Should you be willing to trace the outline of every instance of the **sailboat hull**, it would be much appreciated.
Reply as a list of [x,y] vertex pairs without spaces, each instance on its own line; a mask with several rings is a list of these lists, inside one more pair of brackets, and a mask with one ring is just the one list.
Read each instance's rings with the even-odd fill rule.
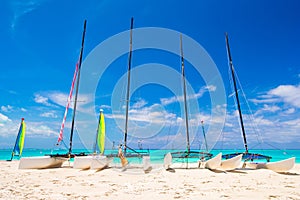
[[76,156],[74,157],[73,168],[76,169],[89,169],[91,165],[91,163],[93,156]]
[[68,160],[67,158],[58,157],[44,156],[39,156],[35,157],[24,157],[20,159],[19,164],[19,169],[40,169],[53,168],[57,168],[61,167],[64,162]]
[[239,154],[241,155],[238,155],[234,157],[227,160],[222,161],[221,164],[220,169],[230,171],[228,170],[233,170],[239,167],[240,167],[243,154]]
[[113,160],[113,158],[109,158],[105,156],[96,155],[98,156],[94,156],[91,161],[91,167],[89,168],[94,169],[102,169],[108,167],[109,167],[110,164]]
[[88,156],[82,156],[74,157],[74,159],[73,168],[78,169],[101,169],[109,166],[109,165],[113,160],[113,158],[109,158],[105,156],[95,155],[92,155]]
[[219,168],[221,166],[222,154],[223,153],[219,153],[219,154],[212,158],[206,161],[205,166],[205,168],[209,169],[213,169],[211,170]]
[[275,162],[266,163],[266,168],[276,172],[286,172],[293,168],[295,163],[295,157],[293,157],[291,158]]

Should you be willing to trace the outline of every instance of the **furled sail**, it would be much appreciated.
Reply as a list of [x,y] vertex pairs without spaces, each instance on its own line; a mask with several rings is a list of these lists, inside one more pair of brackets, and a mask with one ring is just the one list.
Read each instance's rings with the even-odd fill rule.
[[25,136],[26,130],[26,125],[24,121],[24,118],[21,119],[21,124],[19,130],[15,144],[12,154],[11,159],[12,160],[14,156],[18,156],[21,157],[24,145]]
[[78,63],[77,63],[75,68],[75,72],[74,73],[72,82],[70,91],[66,106],[64,115],[60,130],[60,131],[57,143],[58,145],[63,139],[63,132],[66,119],[68,111],[68,107],[69,108],[72,97],[73,92],[74,88],[77,75],[78,71]]
[[97,137],[97,141],[98,147],[100,151],[100,154],[103,154],[104,153],[105,139],[105,121],[103,111],[104,110],[100,109],[99,124],[98,123]]

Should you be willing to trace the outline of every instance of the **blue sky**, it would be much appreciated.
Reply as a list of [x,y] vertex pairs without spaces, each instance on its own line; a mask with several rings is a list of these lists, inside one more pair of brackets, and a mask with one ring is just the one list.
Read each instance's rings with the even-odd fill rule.
[[[247,101],[241,100],[250,147],[260,148],[255,144],[262,140],[279,148],[297,148],[300,144],[300,121],[299,117],[300,99],[300,41],[299,12],[300,4],[297,0],[279,1],[232,1],[135,1],[53,1],[49,0],[13,1],[1,1],[0,28],[1,47],[0,102],[0,148],[12,148],[22,116],[27,124],[27,134],[24,148],[53,148],[58,135],[75,67],[80,49],[83,21],[87,18],[87,27],[84,60],[102,42],[113,36],[129,29],[130,25],[130,18],[134,17],[134,28],[158,27],[182,33],[201,45],[214,62],[222,78],[226,92],[226,103],[219,108],[226,113],[226,120],[223,128],[219,129],[220,137],[215,148],[243,148],[242,141],[228,74],[228,63],[225,45],[224,32],[228,32],[234,65],[242,87],[238,92],[246,94]],[[144,131],[143,138],[130,138],[131,145],[135,147],[140,139],[146,148],[162,148],[171,142],[172,147],[184,148],[185,130],[181,106],[182,96],[175,96],[169,88],[162,87],[157,84],[148,84],[138,89],[131,95],[129,132]],[[81,90],[81,105],[79,102],[79,112],[97,112],[100,107],[104,109],[108,137],[110,141],[121,142],[123,138],[124,102],[125,95],[124,91],[112,101],[120,102],[119,109],[113,111],[111,98],[116,84],[119,80],[124,90],[126,82],[121,78],[127,71],[127,54],[122,54],[112,62],[102,75],[93,98]],[[189,95],[189,114],[192,134],[195,138],[192,146],[197,147],[203,143],[200,121],[204,119],[206,131],[217,122],[211,119],[211,114],[215,108],[211,105],[210,94],[221,89],[212,84],[207,84],[190,62],[186,61],[186,78],[195,92],[194,96]],[[150,49],[141,49],[133,52],[132,67],[138,69],[141,65],[149,63],[158,63],[169,66],[180,73],[180,57],[169,52]],[[79,133],[74,136],[74,148],[81,148],[80,136],[84,134],[95,135],[97,124],[83,120],[76,123]],[[71,109],[68,116],[65,132],[66,143],[70,131]],[[114,48],[122,48],[129,49],[129,36],[127,45],[115,44]],[[86,110],[84,103],[95,102],[93,106]],[[137,84],[139,78],[132,77],[132,85]],[[113,119],[121,119],[119,128]],[[251,130],[250,124],[256,124],[256,131]],[[166,75],[166,80],[173,80],[171,76]],[[194,105],[199,107],[200,112],[196,112]],[[248,102],[253,118],[247,108]],[[133,34],[133,47],[136,39]],[[181,83],[179,78],[174,85]]]

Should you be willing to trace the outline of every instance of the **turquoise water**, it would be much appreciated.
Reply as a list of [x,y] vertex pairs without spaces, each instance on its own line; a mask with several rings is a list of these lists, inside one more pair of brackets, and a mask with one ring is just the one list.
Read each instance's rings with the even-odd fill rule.
[[[277,161],[288,158],[292,157],[296,157],[296,163],[300,163],[300,149],[298,150],[251,150],[250,152],[254,153],[258,153],[272,157],[271,161]],[[66,150],[32,149],[25,149],[24,148],[22,157],[42,156],[46,154],[66,153],[67,151]],[[173,152],[176,150],[164,150],[161,149],[157,150],[149,150],[150,154],[151,162],[156,163],[162,163],[163,161],[164,155],[169,152]],[[0,150],[0,160],[6,160],[10,159],[11,155],[11,150],[5,149]],[[216,155],[220,152],[224,153],[223,154],[239,152],[242,154],[243,150],[213,150],[209,153]],[[133,162],[141,163],[143,159],[135,158],[129,158],[130,161]],[[76,149],[78,150],[73,150],[73,153],[78,153],[83,152],[90,153],[91,151]],[[107,150],[106,149],[105,154],[116,153],[117,153],[117,150]],[[178,162],[186,162],[186,160],[180,159],[176,159],[178,160],[173,159],[173,161]],[[189,158],[189,162],[197,161],[199,159],[193,158],[195,159]],[[115,162],[119,162],[119,159],[114,159]],[[14,160],[18,160],[18,157],[15,157]]]

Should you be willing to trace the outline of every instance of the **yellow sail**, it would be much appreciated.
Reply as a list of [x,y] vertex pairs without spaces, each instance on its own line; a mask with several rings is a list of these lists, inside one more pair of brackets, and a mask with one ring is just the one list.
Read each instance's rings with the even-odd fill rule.
[[105,141],[105,121],[103,111],[101,108],[100,112],[100,116],[98,117],[100,117],[98,126],[97,141],[98,147],[100,151],[100,154],[103,154],[104,153]]
[[21,124],[19,130],[16,140],[14,148],[12,152],[11,159],[7,161],[11,161],[12,160],[14,156],[18,156],[21,157],[24,145],[26,126],[25,121],[24,123],[24,118],[21,119]]
[[24,145],[25,135],[26,131],[25,133],[26,129],[26,125],[23,119],[22,122],[22,127],[20,136],[19,141],[19,152],[20,150],[19,155],[19,157],[21,157]]

